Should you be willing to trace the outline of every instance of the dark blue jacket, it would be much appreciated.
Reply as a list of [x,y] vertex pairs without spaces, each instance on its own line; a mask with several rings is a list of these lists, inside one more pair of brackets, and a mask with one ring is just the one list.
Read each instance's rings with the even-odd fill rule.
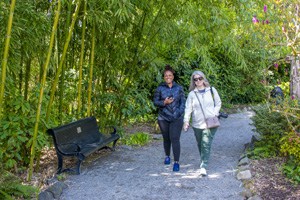
[[[183,118],[183,116],[185,108],[185,100],[186,102],[184,91],[182,87],[173,81],[172,87],[171,88],[164,82],[159,85],[156,90],[154,96],[154,105],[158,107],[159,109],[159,116],[164,119],[168,121],[173,121],[180,118]],[[164,101],[167,97],[171,96],[175,99],[174,100],[171,104],[165,105],[164,106]]]

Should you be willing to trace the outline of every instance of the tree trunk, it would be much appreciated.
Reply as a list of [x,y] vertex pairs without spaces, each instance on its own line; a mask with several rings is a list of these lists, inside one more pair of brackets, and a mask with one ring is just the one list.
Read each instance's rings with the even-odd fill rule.
[[295,98],[300,99],[300,64],[299,57],[293,57],[291,60],[291,66],[290,83],[290,94],[292,98]]

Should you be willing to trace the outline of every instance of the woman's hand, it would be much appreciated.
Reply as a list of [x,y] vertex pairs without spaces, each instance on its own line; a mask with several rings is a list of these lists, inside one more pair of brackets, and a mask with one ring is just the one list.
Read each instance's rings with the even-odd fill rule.
[[189,127],[189,123],[188,122],[184,122],[183,129],[185,131],[187,131]]
[[166,105],[171,104],[174,100],[174,98],[172,97],[167,97],[164,101],[164,105]]

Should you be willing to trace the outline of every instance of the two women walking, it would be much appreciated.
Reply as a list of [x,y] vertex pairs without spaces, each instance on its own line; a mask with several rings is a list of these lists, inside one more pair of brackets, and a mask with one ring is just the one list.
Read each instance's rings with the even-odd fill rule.
[[[199,71],[195,71],[191,76],[189,91],[190,91],[186,100],[182,86],[181,86],[174,82],[174,71],[168,64],[164,71],[164,78],[165,82],[161,83],[156,90],[154,96],[154,103],[159,109],[158,122],[163,138],[165,156],[164,164],[171,164],[170,152],[172,146],[173,156],[174,158],[173,171],[179,171],[180,169],[179,161],[180,155],[180,135],[183,127],[185,131],[189,128],[191,120],[191,125],[194,131],[195,138],[197,142],[200,156],[200,174],[204,176],[207,175],[206,169],[207,169],[211,146],[213,138],[218,128],[207,128],[205,118],[216,116],[218,117],[221,106],[221,101],[218,93],[215,88],[211,87],[203,72]],[[201,105],[202,105],[203,111],[202,113]]]

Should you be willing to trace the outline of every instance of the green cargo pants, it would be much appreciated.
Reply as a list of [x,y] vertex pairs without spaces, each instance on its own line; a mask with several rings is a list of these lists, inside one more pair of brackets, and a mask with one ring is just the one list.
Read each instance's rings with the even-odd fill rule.
[[217,130],[217,128],[205,129],[201,129],[195,128],[193,127],[195,137],[197,142],[198,148],[200,155],[201,161],[200,168],[207,168],[208,162],[210,155],[210,153],[212,141]]

